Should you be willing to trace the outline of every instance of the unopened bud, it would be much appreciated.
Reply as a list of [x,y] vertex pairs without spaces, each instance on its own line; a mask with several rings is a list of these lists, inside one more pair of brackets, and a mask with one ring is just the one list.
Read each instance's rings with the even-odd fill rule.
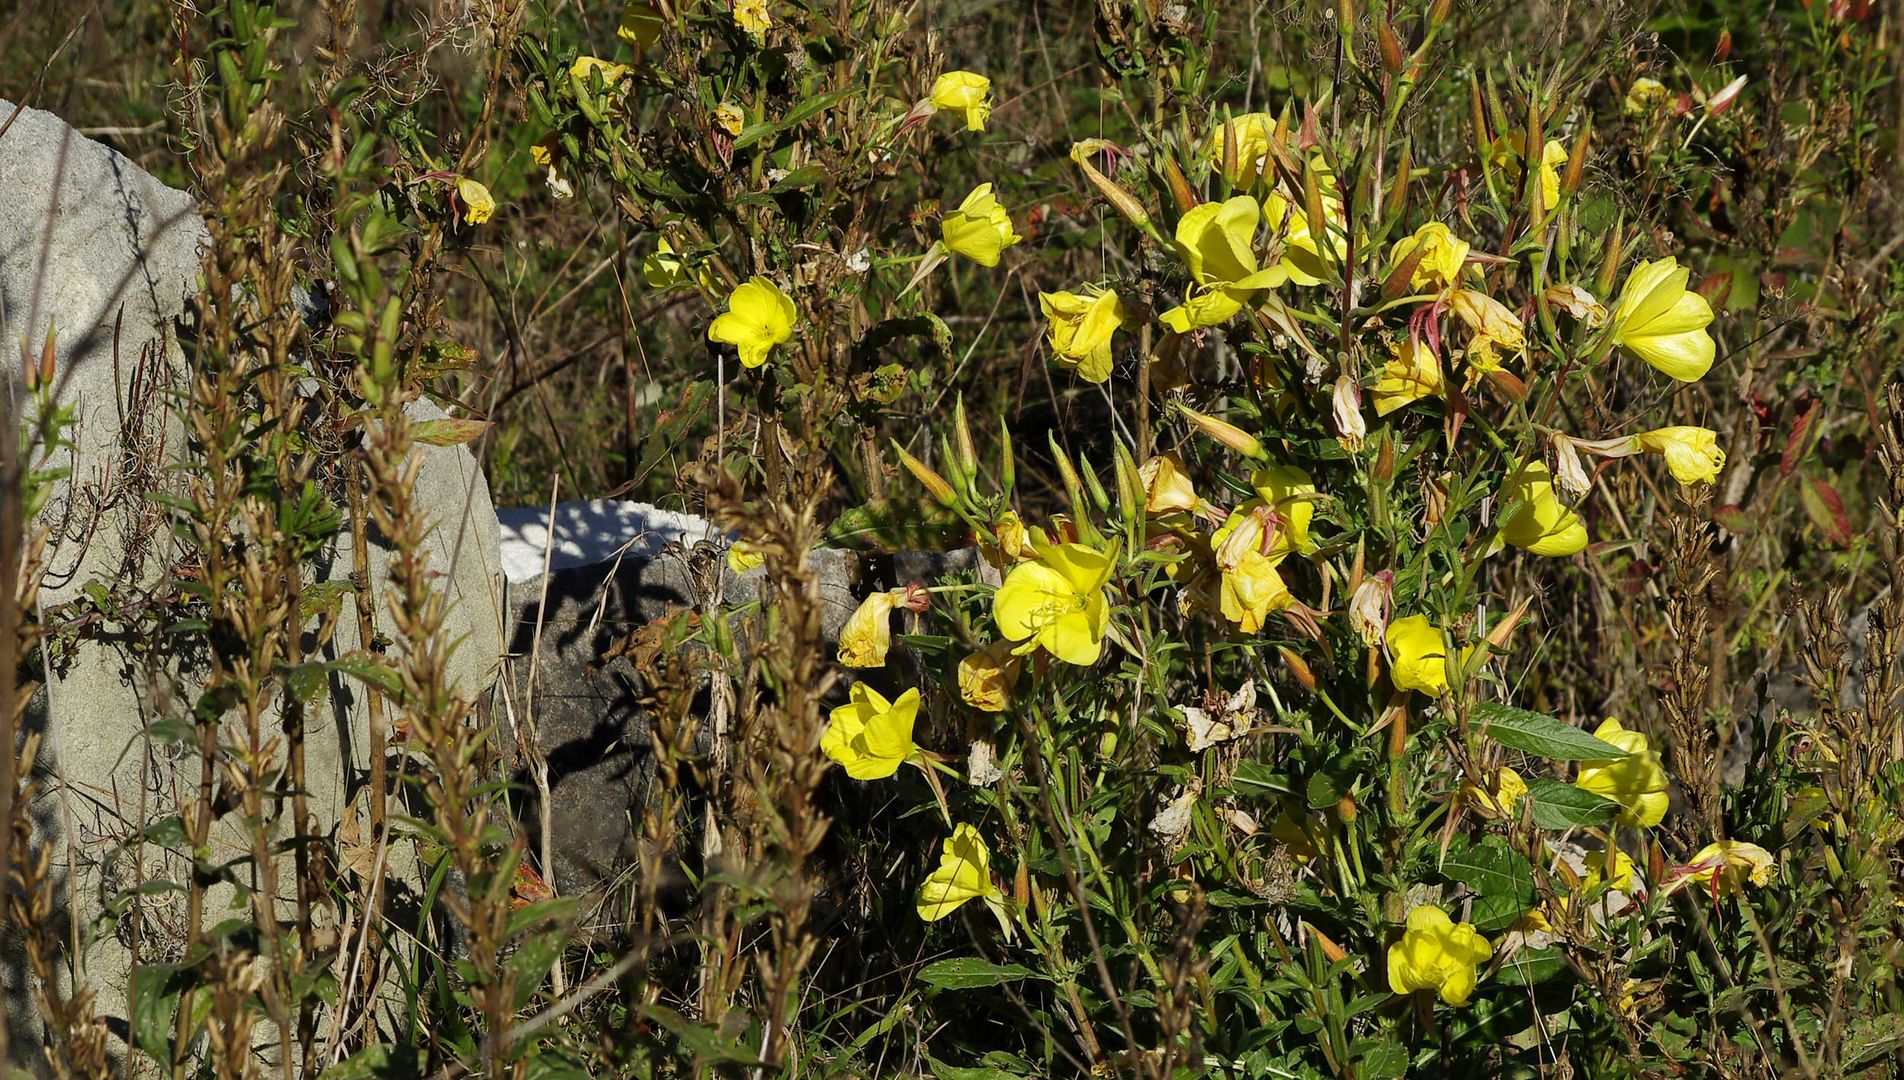
[[1251,459],[1263,459],[1268,456],[1261,444],[1254,436],[1227,422],[1199,412],[1179,403],[1178,408],[1202,433],[1225,446]]
[[1588,154],[1592,129],[1590,117],[1582,128],[1571,150],[1566,170],[1561,179],[1561,188],[1564,193],[1571,194],[1578,190],[1583,174]]
[[1706,106],[1710,115],[1717,116],[1729,108],[1747,83],[1747,75],[1740,75],[1707,100]]
[[1280,655],[1291,674],[1304,689],[1312,691],[1316,688],[1316,677],[1306,661],[1296,653],[1285,646],[1278,646]]
[[893,445],[906,469],[939,501],[948,507],[957,506],[958,498],[952,486],[943,476],[908,453],[904,448],[894,441]]
[[1315,939],[1326,959],[1331,963],[1338,963],[1348,958],[1348,953],[1339,945],[1312,925],[1306,921],[1302,924],[1306,933]]
[[1164,156],[1163,167],[1166,183],[1179,214],[1184,213],[1198,205],[1201,201],[1191,187],[1174,158]]
[[1088,181],[1118,212],[1133,224],[1144,229],[1150,228],[1149,214],[1135,196],[1091,165],[1086,154],[1074,153],[1073,157]]
[[1384,69],[1391,75],[1400,74],[1404,66],[1404,57],[1399,43],[1391,27],[1385,19],[1378,23],[1378,38]]

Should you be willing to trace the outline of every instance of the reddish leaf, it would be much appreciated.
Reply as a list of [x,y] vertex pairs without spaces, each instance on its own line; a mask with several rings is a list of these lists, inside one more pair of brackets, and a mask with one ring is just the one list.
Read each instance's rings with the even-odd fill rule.
[[1752,525],[1749,517],[1738,504],[1726,504],[1712,511],[1712,520],[1734,535],[1748,535],[1752,530]]
[[1811,522],[1837,547],[1849,547],[1852,537],[1851,527],[1842,499],[1830,483],[1814,478],[1801,487],[1802,502]]
[[1809,429],[1819,410],[1821,399],[1812,398],[1795,421],[1782,456],[1779,471],[1781,477],[1789,475],[1797,464],[1806,446]]

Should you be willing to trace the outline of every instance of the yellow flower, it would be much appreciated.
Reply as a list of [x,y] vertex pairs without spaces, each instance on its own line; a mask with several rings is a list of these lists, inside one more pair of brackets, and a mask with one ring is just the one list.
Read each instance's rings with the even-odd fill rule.
[[479,182],[465,177],[459,177],[456,182],[457,191],[463,206],[463,218],[466,224],[475,225],[484,223],[491,219],[496,207],[496,202],[486,186]]
[[1443,394],[1443,381],[1438,359],[1423,342],[1411,337],[1391,346],[1391,359],[1385,364],[1380,378],[1372,388],[1371,394],[1378,416],[1384,416],[1417,400]]
[[1398,267],[1420,250],[1422,256],[1411,276],[1410,287],[1414,289],[1441,289],[1450,287],[1458,282],[1470,245],[1455,236],[1444,223],[1432,221],[1423,225],[1410,236],[1397,240],[1391,249],[1389,261],[1391,267]]
[[1589,852],[1585,857],[1586,875],[1582,885],[1587,889],[1595,888],[1603,882],[1616,891],[1630,891],[1635,869],[1634,861],[1623,851],[1613,850],[1614,865],[1610,876],[1606,872],[1607,850]]
[[1567,148],[1557,140],[1548,140],[1543,147],[1539,175],[1542,197],[1542,210],[1549,213],[1558,205],[1560,198],[1560,175],[1557,167],[1568,162],[1570,156]]
[[1559,501],[1553,486],[1551,474],[1544,462],[1535,459],[1523,465],[1504,482],[1501,494],[1504,501],[1514,504],[1502,524],[1501,538],[1506,543],[1544,556],[1561,557],[1574,554],[1587,547],[1588,535],[1579,517]]
[[1040,306],[1048,321],[1047,342],[1055,358],[1065,366],[1075,368],[1085,381],[1099,383],[1107,381],[1112,369],[1112,338],[1115,331],[1127,323],[1128,314],[1117,293],[1087,285],[1081,294],[1065,291],[1039,294]]
[[1486,294],[1472,289],[1456,291],[1448,304],[1473,333],[1466,355],[1471,369],[1470,384],[1477,373],[1499,370],[1502,364],[1496,350],[1504,350],[1518,356],[1526,345],[1521,320],[1512,310]]
[[1211,132],[1208,142],[1208,154],[1213,166],[1220,170],[1225,158],[1226,127],[1235,133],[1237,176],[1231,179],[1232,188],[1239,190],[1253,186],[1264,174],[1268,166],[1267,158],[1277,130],[1276,120],[1265,111],[1235,116],[1225,124],[1217,124]]
[[891,701],[861,681],[851,686],[849,702],[832,710],[829,725],[822,737],[821,748],[828,758],[845,768],[849,776],[859,781],[889,777],[917,753],[912,734],[920,703],[920,692],[913,687]]
[[963,658],[956,669],[957,681],[962,699],[969,705],[984,712],[994,713],[1003,712],[1010,704],[1012,687],[1023,666],[1023,658],[1015,653],[1013,643],[1008,640],[1002,640]]
[[643,280],[652,288],[664,290],[680,283],[683,275],[683,264],[675,249],[666,237],[658,239],[655,251],[644,259],[642,265]]
[[624,6],[617,36],[633,45],[637,52],[643,51],[658,41],[662,31],[662,21],[659,9],[644,0],[627,0]]
[[561,200],[574,197],[574,188],[571,182],[559,169],[559,143],[556,135],[552,134],[530,146],[531,159],[534,163],[547,169],[546,181],[553,197]]
[[714,115],[717,125],[732,136],[739,136],[744,128],[746,117],[745,111],[739,106],[731,103],[723,103],[716,107]]
[[969,900],[989,898],[998,895],[989,870],[989,851],[975,828],[968,824],[961,823],[954,827],[953,835],[944,842],[940,864],[922,884],[915,907],[924,921],[938,921]]
[[1721,895],[1739,890],[1747,881],[1756,886],[1766,886],[1775,867],[1774,857],[1769,851],[1757,845],[1740,841],[1720,840],[1703,847],[1665,888],[1668,893],[1693,885],[1703,885]]
[[1151,457],[1139,469],[1139,479],[1146,491],[1146,512],[1155,515],[1197,510],[1206,504],[1197,494],[1180,458],[1175,453]]
[[580,56],[571,66],[569,75],[579,83],[585,85],[591,82],[591,74],[598,74],[604,87],[612,87],[632,70],[628,65],[614,63],[592,56]]
[[1667,788],[1668,780],[1657,752],[1650,749],[1648,739],[1643,733],[1625,730],[1616,718],[1609,717],[1593,732],[1596,737],[1626,752],[1623,758],[1580,762],[1576,786],[1620,804],[1618,823],[1630,827],[1652,827],[1662,821],[1668,805]]
[[738,575],[746,573],[764,564],[764,555],[752,544],[744,540],[735,540],[728,548],[725,555],[726,564],[730,571]]
[[867,597],[848,618],[841,631],[837,658],[842,665],[854,668],[876,668],[884,665],[891,643],[890,618],[893,611],[906,600],[907,592],[904,588],[874,593]]
[[1219,607],[1223,615],[1245,633],[1258,633],[1265,624],[1269,614],[1289,607],[1295,602],[1273,563],[1257,550],[1241,549],[1228,559],[1219,554],[1220,583],[1219,588]]
[[944,215],[941,225],[944,247],[988,268],[997,266],[1003,251],[1023,239],[1015,233],[1009,214],[993,195],[992,184],[984,183],[975,188],[955,211]]
[[1421,613],[1389,621],[1386,633],[1386,641],[1391,663],[1390,680],[1398,690],[1416,690],[1438,697],[1448,690],[1446,662],[1447,654],[1443,631]]
[[732,16],[737,26],[750,35],[755,36],[763,35],[773,24],[766,0],[733,0]]
[[991,110],[990,81],[987,77],[972,72],[960,70],[943,73],[935,80],[930,97],[933,107],[939,111],[955,113],[965,121],[968,131],[982,131]]
[[1104,553],[1078,542],[1038,547],[1035,559],[1015,565],[994,596],[994,617],[1004,638],[1023,643],[1018,650],[1020,654],[1040,645],[1062,662],[1088,667],[1099,659],[1108,625],[1109,607],[1105,589],[1115,566],[1115,549]]
[[1034,557],[1036,553],[1032,545],[1029,533],[1017,514],[1011,510],[1004,510],[993,525],[992,531],[998,542],[997,553],[999,557],[993,563],[1002,569],[1006,565]]
[[1641,433],[1633,438],[1634,445],[1643,452],[1662,454],[1674,477],[1682,484],[1689,485],[1716,482],[1727,456],[1718,445],[1716,433],[1710,429],[1694,426],[1674,426]]
[[1498,777],[1493,791],[1473,783],[1465,786],[1464,793],[1472,804],[1482,813],[1491,816],[1499,813],[1511,818],[1515,816],[1520,802],[1527,794],[1528,789],[1523,779],[1516,770],[1504,765],[1497,768]]
[[1259,467],[1252,474],[1250,484],[1260,499],[1275,511],[1278,518],[1277,531],[1264,553],[1273,563],[1280,563],[1287,555],[1311,550],[1310,529],[1315,507],[1312,497],[1317,490],[1314,480],[1304,471],[1288,464]]
[[764,364],[772,348],[791,339],[796,313],[793,301],[772,282],[765,277],[755,276],[735,289],[729,298],[727,310],[713,321],[708,330],[708,340],[732,344],[737,347],[742,365],[747,368],[756,368]]
[[1466,1006],[1478,982],[1477,968],[1492,957],[1492,945],[1468,923],[1455,924],[1438,906],[1423,905],[1410,910],[1403,938],[1387,950],[1388,979],[1393,993],[1404,995],[1423,990],[1436,991],[1444,1002],[1454,1007]]
[[1627,115],[1642,115],[1652,112],[1667,95],[1667,88],[1657,80],[1641,76],[1633,82],[1624,98],[1623,107]]
[[1279,285],[1288,279],[1287,273],[1274,268],[1260,268],[1253,240],[1262,218],[1262,206],[1249,196],[1240,195],[1221,203],[1202,203],[1180,217],[1175,234],[1175,245],[1198,287],[1184,305],[1164,313],[1160,320],[1173,331],[1184,333],[1195,327],[1217,325],[1235,315],[1254,291]]
[[[1274,191],[1263,202],[1263,215],[1273,231],[1280,236],[1283,246],[1282,256],[1272,268],[1280,277],[1271,284],[1279,286],[1286,281],[1299,286],[1310,287],[1320,284],[1328,271],[1306,212]],[[1327,223],[1341,224],[1340,200],[1334,194],[1325,194],[1321,201],[1326,220],[1323,230],[1338,260],[1346,255],[1346,240],[1343,236],[1329,233]],[[1333,180],[1325,174],[1324,189],[1333,191]]]
[[1706,329],[1714,316],[1705,298],[1687,288],[1691,271],[1680,267],[1672,257],[1641,263],[1629,276],[1613,316],[1613,343],[1628,350],[1660,371],[1681,382],[1698,381],[1710,368],[1715,357],[1716,345]]

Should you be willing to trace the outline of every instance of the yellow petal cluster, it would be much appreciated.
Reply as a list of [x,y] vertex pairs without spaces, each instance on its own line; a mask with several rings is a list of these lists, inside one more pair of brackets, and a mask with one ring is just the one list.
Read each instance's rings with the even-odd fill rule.
[[976,828],[960,822],[943,845],[940,864],[921,886],[916,903],[918,915],[927,922],[941,920],[967,901],[998,895],[991,878],[989,865],[990,853]]
[[1415,401],[1443,395],[1443,379],[1438,359],[1423,341],[1411,337],[1391,346],[1391,357],[1384,366],[1380,377],[1371,390],[1371,397],[1378,416],[1385,416]]
[[1606,866],[1608,851],[1602,850],[1588,853],[1585,858],[1586,874],[1582,884],[1587,890],[1604,883],[1614,890],[1630,891],[1635,871],[1635,863],[1625,852],[1617,850],[1612,851],[1613,865],[1610,875]]
[[1387,951],[1388,980],[1393,993],[1405,995],[1424,990],[1436,992],[1442,1001],[1457,1008],[1467,1005],[1478,983],[1478,967],[1492,958],[1492,945],[1469,923],[1455,924],[1444,911],[1432,905],[1420,905],[1409,912],[1403,937]]
[[1644,733],[1626,730],[1617,719],[1609,717],[1593,732],[1596,737],[1626,752],[1623,758],[1581,761],[1575,785],[1619,804],[1618,823],[1630,827],[1651,827],[1663,820],[1668,804],[1668,778],[1657,752],[1652,750]]
[[768,10],[767,0],[733,0],[732,16],[736,25],[743,31],[753,36],[762,36],[773,24],[772,17]]
[[790,340],[797,315],[793,300],[766,277],[755,276],[735,289],[729,298],[727,310],[713,321],[708,330],[708,340],[736,345],[742,365],[747,368],[757,368],[765,363],[771,350],[776,346]]
[[586,86],[593,78],[598,76],[603,87],[612,87],[632,70],[628,65],[615,63],[592,56],[581,56],[574,61],[570,68],[570,77]]
[[497,204],[486,186],[475,180],[460,176],[456,182],[457,191],[463,206],[463,220],[470,225],[482,224],[490,220],[494,213]]
[[941,222],[942,237],[945,248],[985,267],[997,267],[1004,250],[1018,243],[1022,238],[1015,232],[1008,213],[995,197],[991,183],[984,183],[973,189],[956,210],[945,215]]
[[1309,552],[1313,546],[1310,541],[1310,528],[1315,509],[1313,497],[1317,491],[1316,484],[1307,472],[1290,464],[1258,467],[1252,474],[1250,483],[1259,498],[1275,512],[1277,530],[1264,552],[1275,564],[1289,554]]
[[1543,461],[1530,460],[1509,476],[1501,491],[1502,500],[1513,505],[1502,524],[1501,538],[1507,544],[1549,557],[1562,557],[1577,553],[1587,546],[1588,536],[1584,525],[1576,514],[1561,503],[1554,489],[1551,473]]
[[730,571],[738,575],[746,573],[764,564],[764,556],[755,545],[745,540],[736,540],[727,547],[725,562]]
[[1263,218],[1263,206],[1246,194],[1218,203],[1202,203],[1180,217],[1175,234],[1175,246],[1197,286],[1184,305],[1166,312],[1159,318],[1171,329],[1182,334],[1196,327],[1217,325],[1233,317],[1256,290],[1277,286],[1288,280],[1288,274],[1278,269],[1260,267],[1254,239]]
[[717,106],[714,112],[714,118],[717,126],[732,136],[739,136],[744,129],[746,116],[744,111],[740,106],[730,103],[724,103]]
[[842,665],[854,668],[875,668],[884,666],[891,643],[890,616],[905,600],[908,593],[904,588],[873,593],[864,600],[849,617],[841,631],[837,658]]
[[1705,298],[1687,288],[1691,270],[1680,267],[1672,256],[1640,264],[1629,276],[1613,314],[1613,342],[1681,383],[1696,381],[1711,368],[1717,346],[1706,329],[1714,316]]
[[1549,140],[1544,144],[1539,171],[1543,212],[1551,212],[1559,203],[1561,191],[1559,167],[1569,162],[1569,152],[1565,145],[1556,140]]
[[892,701],[862,682],[853,684],[848,702],[832,710],[829,725],[821,740],[821,751],[856,780],[882,779],[892,775],[917,753],[911,736],[920,704],[920,692],[912,687]]
[[1517,771],[1505,765],[1497,767],[1497,776],[1493,790],[1478,784],[1465,785],[1464,793],[1471,804],[1480,812],[1489,816],[1500,814],[1510,818],[1516,817],[1518,805],[1528,792],[1527,784]]
[[1634,437],[1634,444],[1643,452],[1659,454],[1663,456],[1670,471],[1681,484],[1690,485],[1716,482],[1726,460],[1726,454],[1718,445],[1716,432],[1699,426],[1672,426],[1642,433]]
[[1487,294],[1474,289],[1464,289],[1454,293],[1449,302],[1450,309],[1464,322],[1472,333],[1466,356],[1473,374],[1501,369],[1503,352],[1518,356],[1526,348],[1522,322],[1514,312]]
[[1412,690],[1438,697],[1447,691],[1447,653],[1444,632],[1430,621],[1426,615],[1416,614],[1389,621],[1385,636],[1391,665],[1390,680],[1397,690]]
[[1692,886],[1702,886],[1721,895],[1738,891],[1749,881],[1752,885],[1763,886],[1769,883],[1775,864],[1774,856],[1761,846],[1743,841],[1721,840],[1707,845],[1698,852],[1666,888],[1669,892]]
[[1292,606],[1294,601],[1276,567],[1282,556],[1268,554],[1274,541],[1269,532],[1275,513],[1267,504],[1253,501],[1238,508],[1212,537],[1216,565],[1219,571],[1218,604],[1221,613],[1245,633],[1260,632],[1270,614]]
[[1410,288],[1417,290],[1430,289],[1439,291],[1457,284],[1470,247],[1466,242],[1456,237],[1448,226],[1438,221],[1431,221],[1421,226],[1411,235],[1397,240],[1391,248],[1389,262],[1391,268],[1401,266],[1418,252],[1422,257],[1410,277]]
[[1207,150],[1209,158],[1215,168],[1221,171],[1225,156],[1226,130],[1235,133],[1237,176],[1230,178],[1232,188],[1238,190],[1249,188],[1266,174],[1271,146],[1277,135],[1276,120],[1267,112],[1255,112],[1234,117],[1225,124],[1218,124],[1210,133]]
[[1623,111],[1630,116],[1644,115],[1653,111],[1667,95],[1667,88],[1657,80],[1645,77],[1639,77],[1631,84],[1623,100]]
[[936,111],[953,113],[965,121],[968,131],[983,131],[992,108],[990,78],[968,71],[961,70],[943,73],[936,79],[931,91],[930,100]]
[[1114,332],[1128,323],[1128,313],[1117,293],[1111,290],[1087,286],[1080,292],[1061,291],[1039,294],[1040,306],[1047,320],[1046,340],[1054,358],[1060,363],[1075,369],[1086,382],[1101,383],[1109,379],[1113,364],[1112,339]]
[[1003,712],[1010,704],[1012,687],[1023,667],[1023,657],[1017,654],[1011,641],[1003,640],[962,658],[957,668],[956,677],[962,699],[969,705],[981,711],[991,713]]
[[1060,661],[1081,666],[1093,665],[1100,657],[1109,619],[1109,604],[1105,589],[1115,565],[1115,551],[1105,552],[1077,542],[1040,547],[1034,559],[1015,565],[994,596],[994,618],[1003,637],[1022,644],[1021,651],[1040,646]]
[[660,10],[645,0],[630,0],[624,5],[616,36],[632,45],[637,52],[644,51],[659,40],[663,26]]

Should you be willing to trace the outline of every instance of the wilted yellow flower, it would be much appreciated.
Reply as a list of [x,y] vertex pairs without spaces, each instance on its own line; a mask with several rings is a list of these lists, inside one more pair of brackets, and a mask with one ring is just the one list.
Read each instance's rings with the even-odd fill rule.
[[896,589],[873,593],[864,600],[849,617],[842,629],[837,657],[842,665],[854,668],[876,668],[884,665],[891,643],[890,616],[906,599],[907,589]]
[[1087,285],[1081,293],[1063,291],[1039,294],[1040,306],[1048,322],[1046,339],[1055,359],[1066,366],[1076,369],[1080,377],[1089,382],[1100,383],[1108,379],[1113,367],[1112,338],[1115,331],[1127,323],[1128,313],[1116,292]]
[[1215,168],[1222,170],[1225,155],[1226,127],[1235,133],[1237,176],[1231,179],[1232,187],[1239,190],[1253,186],[1267,171],[1270,148],[1276,137],[1277,127],[1275,119],[1265,111],[1235,116],[1225,124],[1216,125],[1209,136],[1208,155]]
[[1622,346],[1659,370],[1682,383],[1696,381],[1711,368],[1717,347],[1706,329],[1714,316],[1705,298],[1687,288],[1691,270],[1679,267],[1675,258],[1669,257],[1640,264],[1631,272],[1614,312],[1613,344]]
[[1616,891],[1630,891],[1635,869],[1634,861],[1624,852],[1616,849],[1612,852],[1613,858],[1613,868],[1610,875],[1606,872],[1607,851],[1603,850],[1588,853],[1585,858],[1586,875],[1582,885],[1591,890],[1603,882]]
[[1513,311],[1485,293],[1469,288],[1454,293],[1448,305],[1473,333],[1466,355],[1472,375],[1483,372],[1499,370],[1502,362],[1497,353],[1502,350],[1518,356],[1526,345],[1521,320]]
[[559,169],[559,143],[556,135],[552,134],[530,146],[532,162],[547,169],[546,182],[554,198],[561,199],[573,198],[574,190],[572,183]]
[[1273,268],[1260,268],[1253,240],[1262,218],[1262,206],[1249,196],[1240,195],[1221,203],[1202,203],[1180,217],[1175,234],[1175,246],[1198,288],[1183,306],[1167,311],[1159,318],[1171,329],[1182,334],[1195,327],[1217,325],[1235,315],[1255,290],[1277,286],[1289,278],[1286,272]]
[[1105,553],[1078,542],[1039,547],[1036,558],[1013,567],[994,596],[994,617],[1003,636],[1020,643],[1020,653],[1040,645],[1060,661],[1086,667],[1099,659],[1109,619],[1109,606],[1105,589],[1115,565],[1115,549]]
[[1351,596],[1349,607],[1349,620],[1351,627],[1370,649],[1385,636],[1393,600],[1393,574],[1388,570],[1366,576]]
[[943,242],[946,249],[964,256],[981,266],[996,267],[1004,250],[1016,244],[1022,239],[1014,230],[1009,214],[993,195],[992,184],[984,183],[975,188],[955,211],[944,215],[941,224]]
[[1575,783],[1578,787],[1618,803],[1621,809],[1617,817],[1618,823],[1630,827],[1651,827],[1663,820],[1668,804],[1668,779],[1657,752],[1651,749],[1647,737],[1642,733],[1625,729],[1617,719],[1609,717],[1593,732],[1596,737],[1626,752],[1623,758],[1581,761]]
[[746,115],[744,109],[734,103],[723,103],[716,107],[714,114],[716,124],[732,136],[739,136],[745,127]]
[[1554,284],[1543,291],[1547,302],[1561,308],[1574,318],[1582,321],[1590,328],[1597,328],[1605,324],[1608,314],[1604,306],[1587,290],[1575,284]]
[[1365,444],[1367,429],[1361,406],[1360,388],[1354,376],[1344,373],[1337,378],[1332,391],[1332,416],[1337,442],[1350,454],[1358,453]]
[[852,685],[848,702],[832,710],[829,725],[822,737],[821,748],[827,757],[844,767],[849,776],[860,781],[890,777],[917,753],[912,734],[920,703],[920,694],[916,688],[908,689],[895,700],[889,701],[877,691],[862,682]]
[[1173,453],[1154,456],[1139,466],[1139,478],[1146,492],[1146,512],[1154,515],[1197,510],[1207,504],[1197,493],[1180,457]]
[[1259,632],[1270,614],[1290,606],[1295,602],[1265,549],[1268,538],[1264,519],[1273,512],[1264,504],[1256,504],[1253,508],[1247,504],[1231,514],[1229,519],[1211,538],[1219,574],[1219,610],[1244,633]]
[[985,712],[994,713],[1003,712],[1010,704],[1012,687],[1023,667],[1023,658],[1014,651],[1014,644],[1008,640],[1002,640],[963,658],[958,665],[956,674],[961,697],[968,705]]
[[1509,476],[1501,491],[1502,500],[1515,504],[1502,523],[1501,539],[1506,543],[1544,556],[1561,557],[1577,553],[1587,547],[1588,535],[1579,517],[1560,502],[1553,486],[1551,474],[1544,462],[1537,459],[1529,461]]
[[1410,277],[1410,287],[1414,289],[1445,289],[1458,283],[1470,245],[1454,235],[1447,225],[1437,221],[1430,221],[1419,228],[1411,235],[1397,240],[1391,248],[1389,263],[1391,267],[1400,267],[1419,250],[1422,258]]
[[1641,433],[1633,437],[1634,444],[1640,451],[1662,455],[1676,480],[1685,485],[1716,482],[1727,456],[1718,445],[1716,433],[1708,428],[1693,426],[1674,426]]
[[1258,497],[1276,513],[1278,519],[1277,530],[1264,552],[1275,563],[1280,563],[1288,554],[1306,552],[1311,549],[1310,528],[1315,508],[1313,497],[1317,490],[1314,480],[1302,469],[1287,464],[1258,467],[1252,474],[1250,482]]
[[658,42],[662,30],[662,21],[659,9],[644,0],[628,0],[623,9],[621,21],[616,35],[633,46],[638,53]]
[[475,225],[484,223],[491,219],[496,207],[496,202],[486,186],[479,182],[465,177],[459,177],[456,182],[457,191],[464,208],[462,216],[466,224]]
[[1443,379],[1438,359],[1425,343],[1412,337],[1391,346],[1391,358],[1384,366],[1381,376],[1371,390],[1371,396],[1378,416],[1384,416],[1417,400],[1443,394]]
[[735,289],[729,298],[727,310],[713,321],[708,330],[708,340],[736,345],[743,367],[756,368],[765,363],[771,349],[791,339],[796,312],[793,300],[766,277],[755,276]]
[[995,564],[1002,566],[1036,556],[1029,533],[1016,513],[1009,509],[1002,512],[992,527],[992,531],[998,542],[998,550],[1001,560]]
[[744,574],[764,564],[764,555],[751,543],[745,540],[736,540],[729,545],[725,555],[726,566],[735,574]]
[[1421,613],[1389,621],[1385,636],[1391,663],[1390,681],[1399,690],[1414,690],[1438,697],[1448,690],[1446,661],[1447,653],[1443,631]]
[[1550,213],[1559,203],[1561,193],[1559,167],[1567,163],[1570,156],[1567,147],[1557,140],[1548,140],[1543,147],[1539,173],[1542,197],[1542,210]]
[[936,111],[955,113],[965,121],[968,131],[982,131],[992,108],[989,77],[962,70],[943,73],[935,81],[929,98]]
[[735,22],[743,31],[753,36],[763,35],[772,25],[772,19],[767,7],[767,0],[733,0],[732,15]]
[[1626,115],[1642,115],[1652,112],[1665,98],[1668,92],[1666,87],[1658,81],[1647,77],[1639,77],[1633,82],[1624,98],[1623,107]]
[[1422,904],[1409,912],[1403,938],[1387,950],[1388,979],[1393,992],[1404,996],[1421,990],[1434,990],[1446,1004],[1457,1007],[1466,1006],[1477,985],[1479,966],[1492,958],[1492,945],[1469,923],[1456,924],[1438,907]]
[[570,69],[570,74],[573,79],[585,85],[591,81],[591,75],[599,75],[603,87],[612,87],[632,70],[628,65],[610,62],[594,56],[581,56],[575,60]]
[[1473,806],[1482,813],[1491,816],[1498,812],[1510,818],[1515,816],[1519,803],[1528,793],[1527,785],[1517,771],[1507,766],[1498,766],[1495,786],[1492,791],[1478,784],[1470,783],[1464,787],[1464,793]]
[[1775,867],[1774,857],[1769,851],[1757,845],[1740,841],[1722,840],[1706,845],[1689,861],[1667,885],[1665,891],[1670,893],[1689,886],[1703,885],[1721,895],[1738,890],[1747,882],[1760,887],[1767,884]]
[[998,895],[989,871],[989,851],[975,828],[968,824],[961,823],[954,827],[953,835],[944,842],[940,865],[929,876],[920,889],[916,905],[919,916],[926,921],[936,921],[948,915],[965,902]]

